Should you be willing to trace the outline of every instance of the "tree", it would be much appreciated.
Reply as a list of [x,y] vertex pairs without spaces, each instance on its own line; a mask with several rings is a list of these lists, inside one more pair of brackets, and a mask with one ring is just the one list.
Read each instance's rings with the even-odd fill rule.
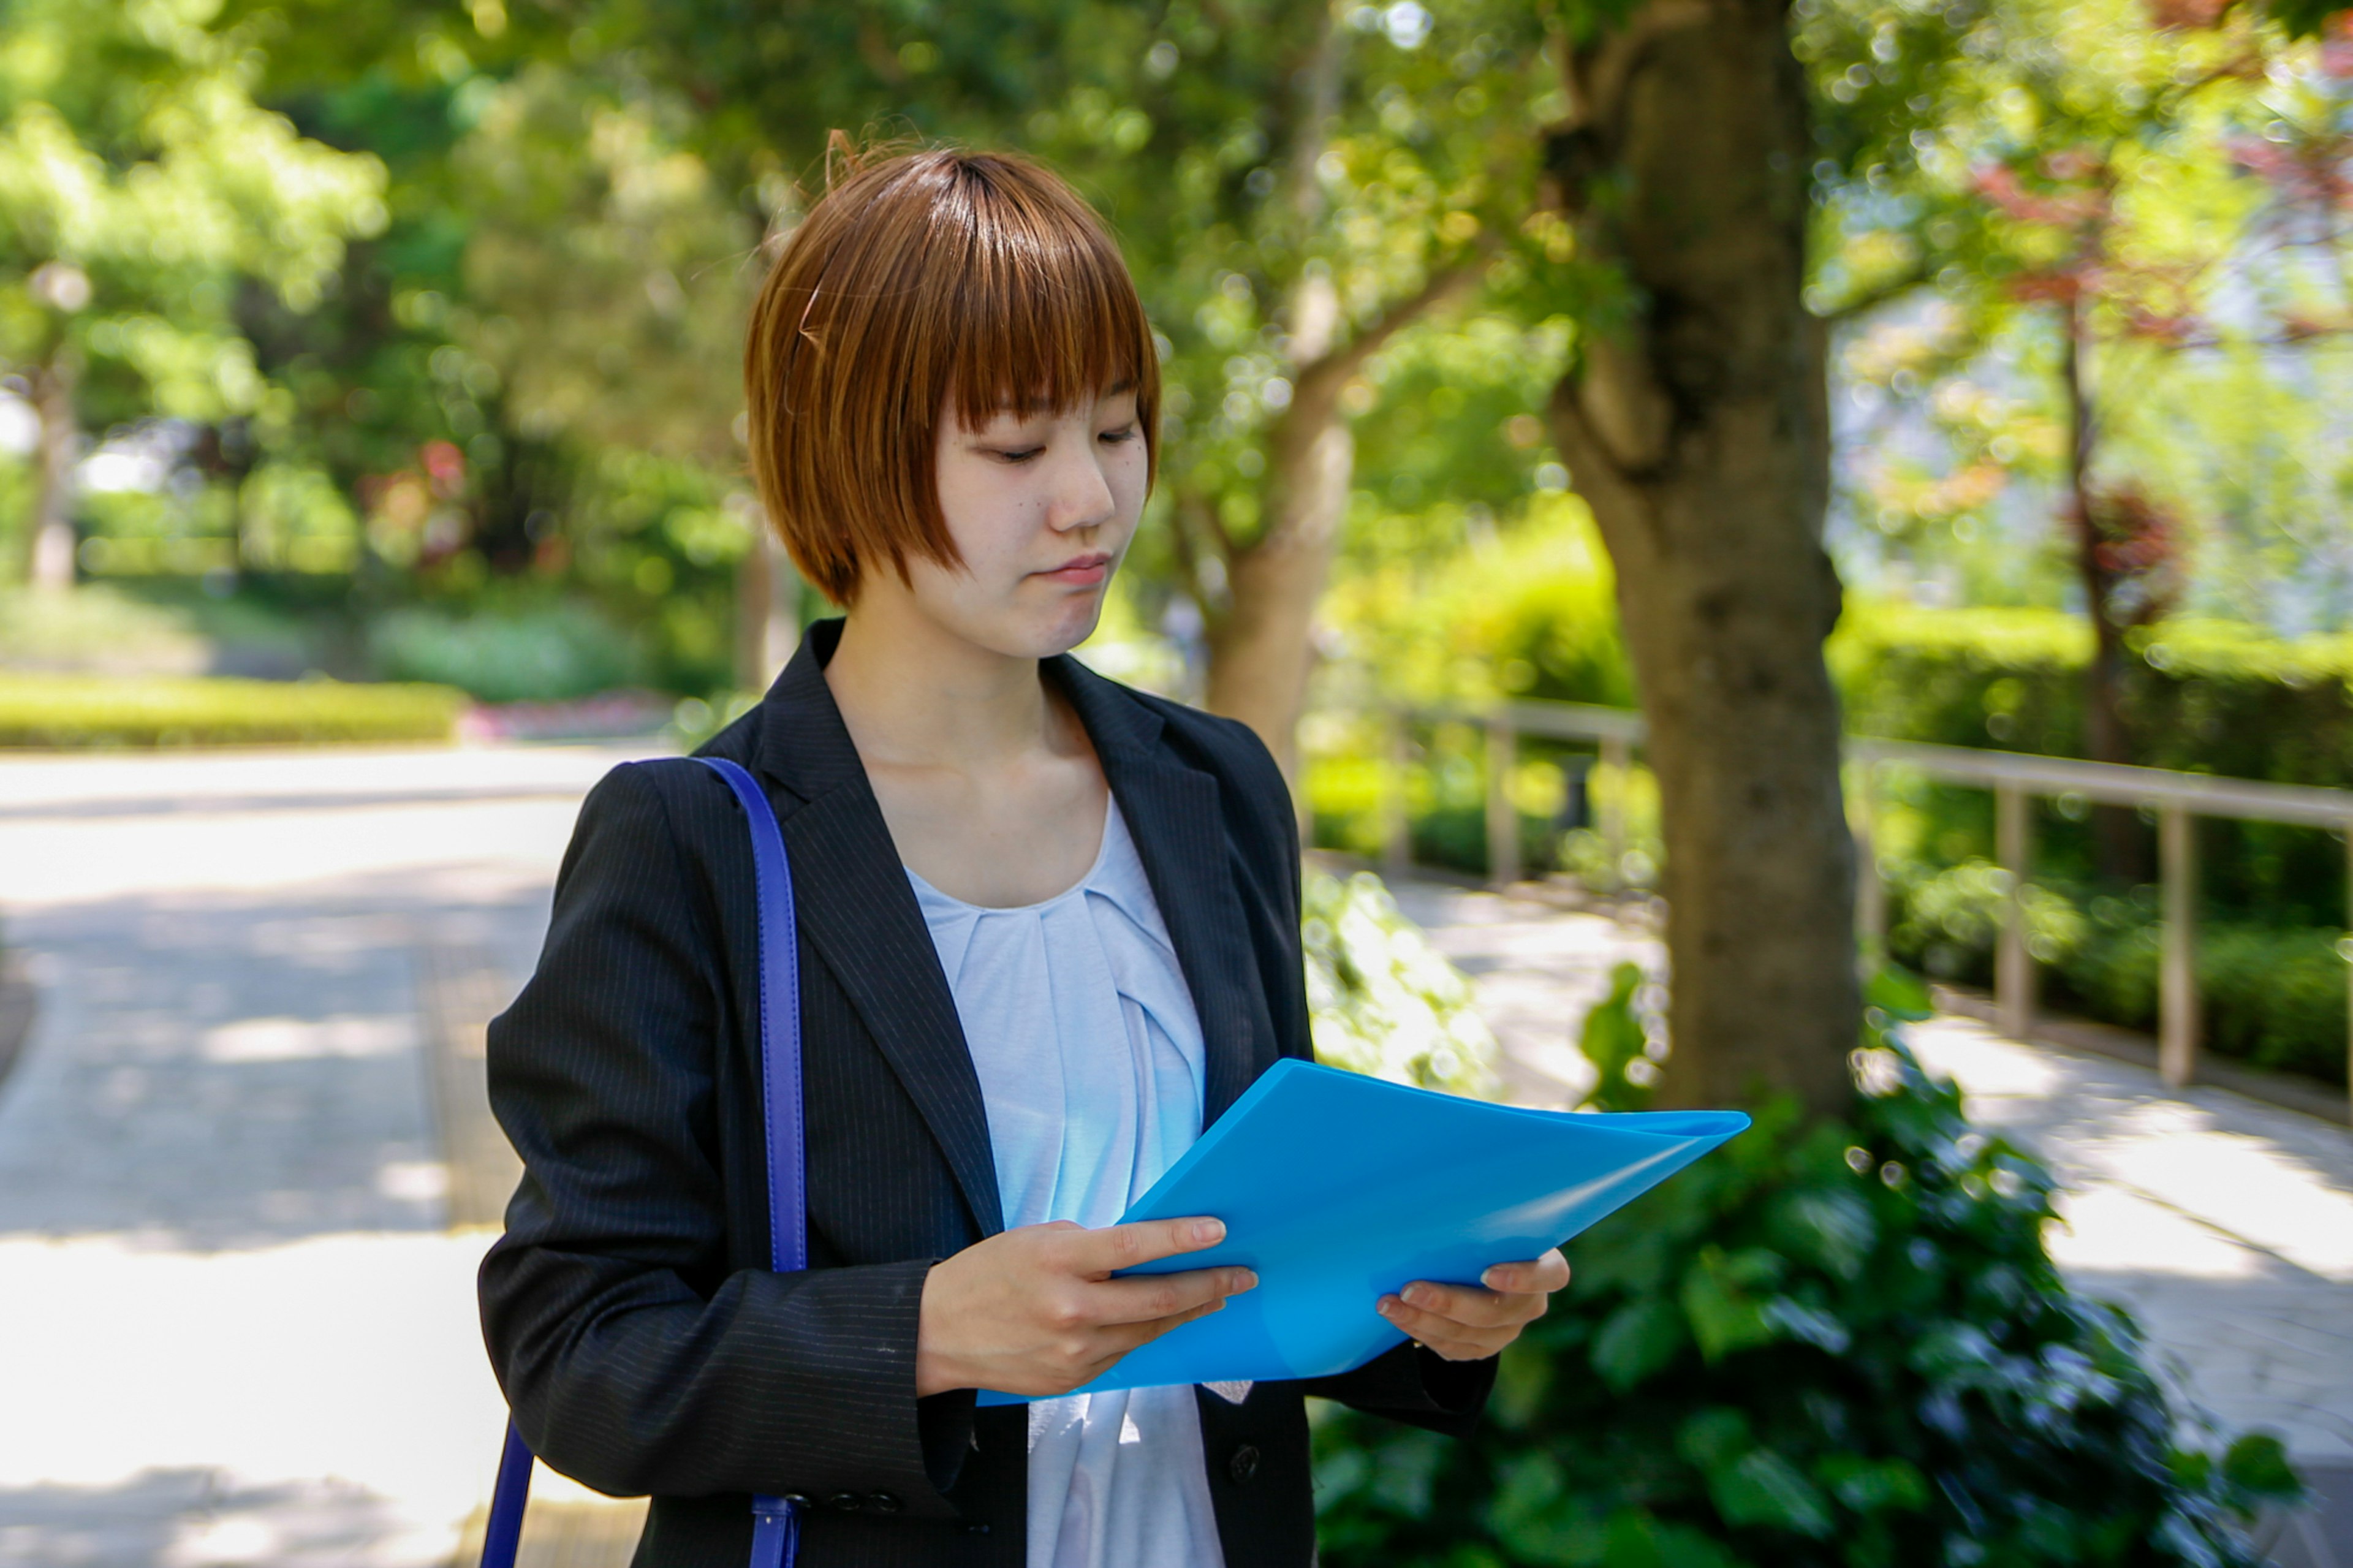
[[[1950,308],[1942,358],[1961,363],[1993,342],[2023,343],[2055,391],[2057,521],[2094,642],[2086,673],[2084,750],[2100,762],[2137,761],[2126,698],[2137,663],[2132,634],[2171,610],[2185,589],[2190,519],[2145,476],[2144,454],[2129,440],[2136,407],[2183,356],[2233,347],[2285,350],[2340,329],[2348,300],[2320,305],[2296,287],[2300,249],[2335,255],[2330,170],[2344,160],[2326,110],[2328,52],[2292,47],[2282,30],[2250,8],[2119,0],[2090,5],[1996,0],[1945,11],[1932,26],[1898,34],[1876,7],[1815,6],[1799,39],[1831,101],[1859,103],[1846,128],[1851,154],[1824,224],[1831,309],[1866,308],[1928,283]],[[2127,811],[2102,807],[2094,823],[2103,871],[2120,878],[2145,875],[2145,835]],[[1973,464],[1974,501],[2000,492],[2007,467],[2037,468],[2036,443],[2011,441],[2012,461]],[[2318,78],[2321,113],[2281,119],[2265,100],[2314,89]],[[2267,121],[2280,140],[2253,135]]]
[[666,79],[708,110],[707,145],[777,205],[831,128],[882,127],[1033,151],[1073,176],[1106,212],[1128,255],[1152,317],[1166,336],[1163,531],[1142,552],[1202,609],[1208,626],[1208,705],[1250,721],[1294,772],[1294,730],[1307,690],[1314,614],[1344,521],[1353,461],[1348,423],[1370,405],[1366,362],[1399,334],[1471,292],[1526,210],[1528,102],[1543,93],[1535,18],[1525,5],[1482,1],[1436,16],[1418,5],[1338,6],[1330,0],[1189,0],[1156,10],[1074,1],[951,8],[796,5],[748,12],[728,0],[613,13],[615,36],[647,47]]
[[252,101],[252,59],[239,37],[208,31],[209,6],[106,0],[20,0],[6,18],[16,68],[0,89],[0,359],[21,379],[40,422],[35,502],[24,555],[26,578],[44,589],[69,586],[74,574],[73,482],[83,418],[90,407],[216,424],[232,419],[282,422],[287,400],[262,377],[233,316],[239,279],[257,280],[294,310],[315,306],[334,279],[346,238],[378,229],[384,220],[382,166],[302,138],[286,120]]
[[1623,284],[1610,314],[1588,325],[1577,363],[1549,400],[1550,425],[1576,486],[1591,506],[1614,563],[1628,649],[1650,727],[1649,755],[1660,780],[1674,1039],[1663,1090],[1676,1103],[1734,1101],[1761,1088],[1789,1089],[1821,1110],[1845,1102],[1859,1008],[1852,929],[1853,844],[1841,809],[1838,709],[1820,649],[1839,612],[1839,584],[1821,542],[1829,479],[1822,326],[1804,306],[1810,140],[1806,80],[1788,46],[1788,8],[1777,0],[1647,0],[1623,15],[1576,17],[1561,49],[1569,110],[1546,139],[1550,190],[1587,256],[1615,269]]

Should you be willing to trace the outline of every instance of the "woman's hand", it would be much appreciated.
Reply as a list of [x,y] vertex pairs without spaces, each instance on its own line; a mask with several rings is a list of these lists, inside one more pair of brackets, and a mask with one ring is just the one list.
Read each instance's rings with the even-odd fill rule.
[[1389,1322],[1448,1361],[1472,1361],[1493,1355],[1517,1338],[1523,1328],[1546,1311],[1549,1294],[1567,1286],[1571,1271],[1556,1247],[1535,1260],[1495,1265],[1482,1275],[1484,1289],[1417,1281],[1379,1300],[1377,1308]]
[[1032,1396],[1060,1395],[1097,1377],[1129,1352],[1187,1321],[1221,1309],[1227,1297],[1256,1287],[1255,1272],[1236,1266],[1113,1279],[1115,1270],[1215,1246],[1226,1234],[1221,1220],[1189,1218],[1088,1229],[1066,1220],[1000,1232],[934,1266],[926,1279],[920,1309],[915,1384],[919,1396],[961,1388],[984,1388]]

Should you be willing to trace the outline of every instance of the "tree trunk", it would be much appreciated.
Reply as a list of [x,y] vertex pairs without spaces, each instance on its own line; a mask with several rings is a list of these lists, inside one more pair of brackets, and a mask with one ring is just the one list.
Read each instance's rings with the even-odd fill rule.
[[1307,411],[1295,403],[1268,445],[1267,525],[1255,543],[1231,551],[1227,562],[1229,605],[1209,631],[1206,706],[1212,711],[1243,721],[1263,739],[1296,790],[1298,773],[1296,732],[1313,666],[1313,620],[1337,545],[1353,472],[1354,438],[1335,407]]
[[[1638,301],[1620,327],[1594,329],[1549,405],[1556,441],[1612,554],[1628,648],[1650,725],[1649,759],[1661,783],[1673,1046],[1661,1089],[1672,1104],[1719,1103],[1788,1089],[1819,1111],[1846,1103],[1860,1013],[1853,917],[1854,848],[1841,795],[1841,718],[1820,648],[1839,613],[1840,587],[1821,540],[1829,479],[1824,333],[1801,303],[1810,152],[1803,82],[1788,44],[1786,6],[1772,0],[1648,1],[1621,29],[1569,58],[1571,119],[1552,139],[1551,169],[1589,251],[1622,267]],[[1583,211],[1582,182],[1601,170],[1622,179],[1622,195]]]
[[[2084,676],[2084,754],[2095,761],[2127,764],[2135,758],[2124,713],[2123,690],[2128,655],[2114,611],[2115,576],[2101,555],[2102,533],[2095,515],[2091,465],[2097,436],[2096,412],[2088,381],[2086,302],[2080,298],[2068,303],[2062,320],[2062,383],[2069,447],[2069,499],[2078,574],[2094,637],[2094,650]],[[2101,876],[2127,881],[2147,879],[2146,831],[2130,807],[2094,806],[2091,823],[2095,866]]]
[[74,486],[79,441],[72,365],[62,349],[48,361],[30,366],[26,374],[29,398],[38,420],[34,505],[26,538],[26,582],[37,592],[69,591],[75,582]]

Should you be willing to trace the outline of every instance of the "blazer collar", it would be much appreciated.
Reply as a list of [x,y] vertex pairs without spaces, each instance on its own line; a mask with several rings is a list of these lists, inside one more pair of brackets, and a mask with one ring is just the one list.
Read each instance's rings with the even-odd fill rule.
[[[800,922],[849,996],[940,1145],[984,1236],[1004,1226],[980,1084],[934,947],[864,770],[822,672],[840,637],[839,620],[816,622],[763,701],[755,766],[802,802],[779,814],[791,856]],[[1206,1065],[1204,1129],[1224,1111],[1275,1055],[1261,979],[1249,944],[1247,922],[1229,866],[1219,780],[1177,760],[1162,742],[1165,720],[1124,689],[1063,655],[1042,666],[1086,729],[1132,833],[1203,1027]]]

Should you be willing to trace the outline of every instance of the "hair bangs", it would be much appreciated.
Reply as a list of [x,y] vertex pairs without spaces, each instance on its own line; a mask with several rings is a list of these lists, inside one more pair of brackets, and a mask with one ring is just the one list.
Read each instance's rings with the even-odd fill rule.
[[959,181],[956,195],[970,203],[969,221],[957,226],[966,237],[956,311],[947,411],[963,425],[975,427],[1002,410],[1023,416],[1075,409],[1119,388],[1145,393],[1145,369],[1157,366],[1150,330],[1122,259],[1090,212],[1037,199],[1045,192],[972,177],[975,169]]

